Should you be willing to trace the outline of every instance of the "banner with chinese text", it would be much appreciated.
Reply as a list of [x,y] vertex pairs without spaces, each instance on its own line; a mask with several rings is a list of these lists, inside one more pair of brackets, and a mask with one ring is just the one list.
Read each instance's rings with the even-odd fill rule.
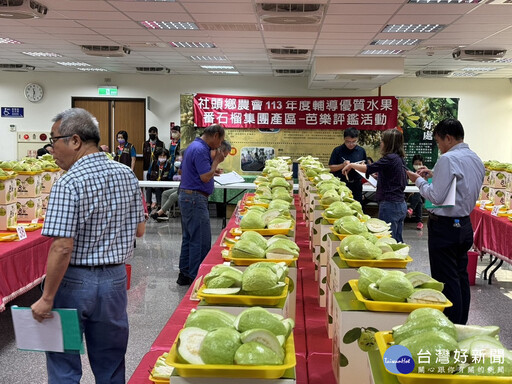
[[360,130],[385,130],[397,127],[398,100],[394,97],[310,97],[306,98],[292,97],[261,97],[203,94],[196,94],[194,98],[194,121],[197,127],[203,127],[213,124],[220,124],[227,128],[278,129],[320,129],[341,130],[350,127],[354,127]]

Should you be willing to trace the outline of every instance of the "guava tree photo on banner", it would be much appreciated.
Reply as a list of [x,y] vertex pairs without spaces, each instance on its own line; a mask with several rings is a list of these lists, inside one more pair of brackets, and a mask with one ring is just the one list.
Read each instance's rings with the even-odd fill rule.
[[412,170],[412,158],[416,153],[424,157],[424,163],[428,168],[432,168],[438,159],[438,152],[437,145],[433,136],[433,129],[439,122],[446,118],[457,118],[459,98],[398,98],[398,128],[403,130],[404,135],[406,158],[406,163]]

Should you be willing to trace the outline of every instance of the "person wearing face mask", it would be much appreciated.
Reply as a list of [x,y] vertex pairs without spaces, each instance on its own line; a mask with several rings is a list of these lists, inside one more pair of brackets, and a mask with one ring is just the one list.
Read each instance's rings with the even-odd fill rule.
[[134,171],[136,159],[136,152],[135,148],[132,144],[128,142],[128,133],[123,130],[117,133],[116,136],[118,144],[116,148],[114,160],[121,163],[126,165]]
[[[421,193],[414,193],[409,196],[409,201],[410,207],[408,210],[408,217],[412,218],[415,223],[417,224],[416,229],[421,231],[423,229],[422,216],[422,206],[424,202],[420,194]],[[420,169],[420,168],[424,166],[424,160],[422,156],[418,154],[413,156],[412,162],[414,170],[416,171]]]
[[[151,164],[148,170],[147,176],[148,180],[153,181],[167,181],[172,180],[171,171],[171,165],[169,161],[169,151],[164,148],[157,148],[154,153],[155,159]],[[148,210],[150,210],[152,195],[154,191],[156,198],[156,210],[160,209],[162,201],[162,194],[164,190],[163,188],[154,188],[146,188],[146,201],[148,206]]]
[[144,142],[142,152],[143,150],[143,171],[147,171],[151,163],[154,159],[154,153],[157,148],[164,148],[165,146],[163,141],[159,140],[158,135],[158,131],[157,127],[153,126],[148,129],[148,135],[149,139]]
[[[170,218],[166,215],[168,211],[169,213],[178,200],[178,194],[179,188],[170,188],[163,191],[161,200],[162,204],[160,209],[154,212],[150,215],[153,220],[160,221],[166,221]],[[180,169],[181,165],[182,157],[181,155],[176,157],[174,164],[174,175],[171,180],[177,181],[181,181],[181,173]]]
[[181,130],[180,126],[172,126],[171,129],[170,133],[171,139],[169,150],[170,156],[170,160],[171,164],[174,164],[176,160],[180,153]]

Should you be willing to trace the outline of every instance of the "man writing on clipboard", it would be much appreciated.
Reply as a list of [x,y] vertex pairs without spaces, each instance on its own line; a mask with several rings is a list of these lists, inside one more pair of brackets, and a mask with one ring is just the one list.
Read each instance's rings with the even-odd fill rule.
[[[464,141],[464,130],[460,122],[454,119],[444,119],[434,129],[433,134],[442,155],[432,171],[423,166],[415,173],[408,171],[407,175],[419,189],[421,195],[435,205],[442,205],[446,198],[454,179],[456,180],[455,202],[453,206],[444,206],[430,209],[428,223],[428,245],[431,273],[433,278],[444,283],[443,293],[453,303],[453,307],[447,308],[444,312],[452,322],[460,324],[467,324],[470,302],[470,291],[467,270],[468,259],[467,254],[473,243],[473,231],[469,216],[474,207],[482,185],[485,171],[482,161],[469,147]],[[432,178],[431,184],[428,183],[427,178]]]
[[360,146],[356,144],[358,143],[359,131],[355,128],[349,128],[344,131],[344,144],[335,148],[332,153],[329,162],[329,167],[331,172],[342,181],[346,183],[347,187],[352,191],[353,198],[361,203],[362,201],[362,176],[355,171],[351,169],[346,178],[342,171],[343,168],[350,163],[357,163],[359,162],[366,163],[367,157],[365,150]]

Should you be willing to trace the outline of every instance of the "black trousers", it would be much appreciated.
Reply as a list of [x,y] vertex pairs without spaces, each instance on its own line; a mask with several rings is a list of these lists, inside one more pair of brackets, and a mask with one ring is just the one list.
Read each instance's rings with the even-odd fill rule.
[[358,201],[358,202],[362,203],[362,192],[363,188],[362,186],[361,179],[357,179],[359,180],[354,180],[346,183],[346,185],[352,192],[354,200]]
[[467,270],[468,257],[467,252],[471,247],[473,243],[473,230],[469,217],[459,218],[460,227],[454,227],[454,218],[449,217],[437,216],[430,214],[428,222],[428,245],[431,274],[434,279],[444,283],[444,288],[443,292],[448,299],[453,303],[453,307],[447,308],[443,311],[452,322],[460,324],[467,324],[470,302],[470,288]]

